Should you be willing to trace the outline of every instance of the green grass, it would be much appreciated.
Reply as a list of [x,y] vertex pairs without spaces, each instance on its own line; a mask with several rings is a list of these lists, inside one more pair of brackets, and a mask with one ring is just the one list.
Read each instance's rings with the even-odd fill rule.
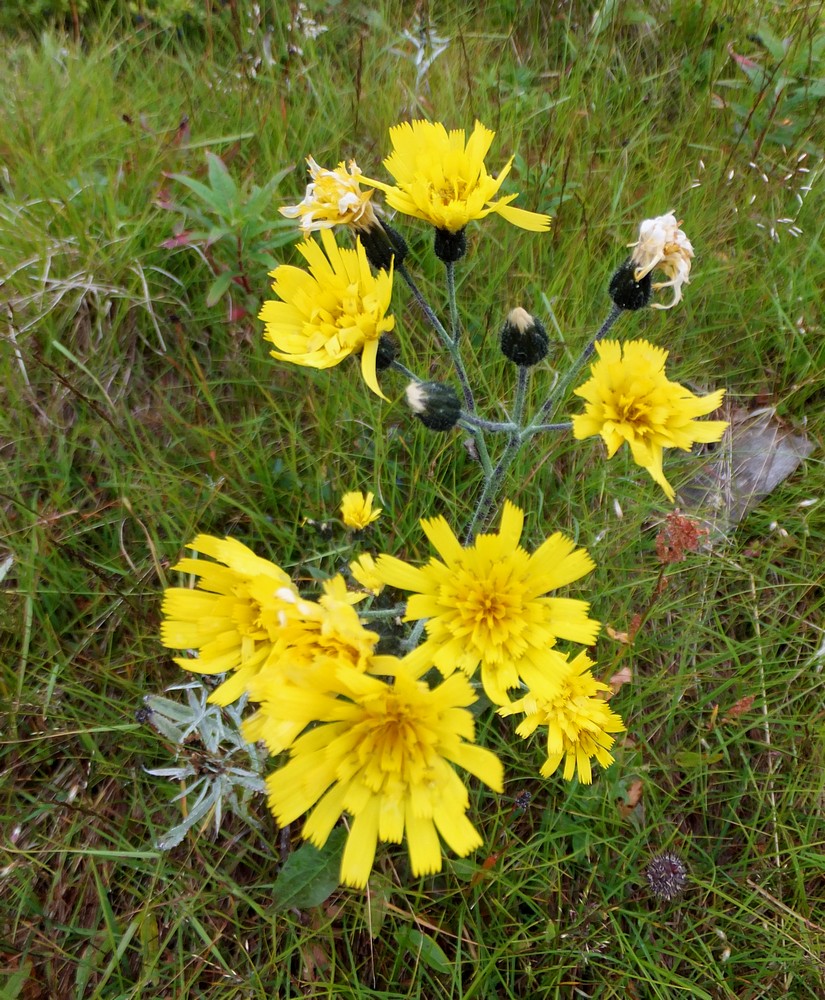
[[[234,38],[220,23],[186,34],[84,24],[80,43],[56,30],[8,36],[0,72],[0,454],[0,565],[11,558],[2,586],[1,977],[12,997],[609,997],[820,998],[825,990],[823,626],[823,335],[822,119],[813,113],[784,148],[746,127],[728,99],[756,100],[727,51],[758,55],[750,6],[733,1],[615,5],[593,5],[501,4],[487,15],[453,1],[438,6],[437,32],[452,41],[419,84],[400,32],[412,26],[412,6],[388,1],[374,8],[319,4],[316,16],[329,30],[287,57],[285,25],[273,7],[272,63],[260,62],[262,29]],[[597,649],[601,674],[628,665],[634,677],[612,701],[629,726],[615,765],[588,787],[539,778],[540,746],[513,742],[510,723],[484,712],[478,727],[506,761],[506,796],[473,791],[473,815],[486,847],[431,879],[411,879],[403,850],[380,851],[370,895],[342,889],[313,910],[275,912],[272,901],[282,842],[261,800],[262,836],[230,817],[216,840],[193,834],[167,855],[151,846],[180,817],[173,786],[143,773],[171,763],[171,748],[133,716],[144,695],[185,679],[158,642],[159,597],[184,544],[198,531],[234,535],[304,580],[339,567],[349,556],[345,540],[302,523],[332,519],[346,489],[374,490],[388,513],[375,527],[373,550],[427,557],[418,518],[444,512],[458,530],[469,514],[480,476],[457,435],[431,436],[408,418],[399,383],[384,375],[390,406],[366,391],[353,364],[318,374],[271,361],[257,321],[205,303],[219,249],[163,248],[182,216],[162,205],[196,203],[169,173],[206,179],[205,149],[221,155],[237,182],[261,185],[286,166],[281,202],[299,200],[306,154],[327,165],[352,155],[374,177],[388,148],[387,127],[412,115],[470,129],[475,116],[497,131],[489,167],[517,154],[510,183],[522,206],[554,214],[548,237],[520,232],[493,216],[472,231],[470,256],[458,266],[459,299],[488,416],[499,417],[512,398],[512,378],[498,358],[497,332],[508,309],[520,303],[545,319],[552,355],[535,380],[534,397],[576,357],[609,308],[605,285],[642,219],[674,208],[698,251],[690,286],[679,308],[624,317],[618,333],[644,336],[670,349],[670,376],[703,390],[725,386],[735,407],[775,406],[780,418],[815,442],[815,453],[721,543],[672,569],[658,598],[654,538],[667,507],[658,488],[621,454],[607,464],[595,442],[528,448],[511,471],[506,494],[527,510],[531,545],[556,528],[572,533],[599,564],[587,582],[596,618],[625,633],[636,614],[650,614],[630,647],[602,634]],[[449,377],[449,368],[400,282],[393,301],[406,364],[427,377]],[[677,850],[691,873],[686,894],[667,905],[650,896],[642,874],[652,853]],[[817,6],[765,4],[763,14],[800,51],[817,32]],[[443,286],[423,228],[396,219],[414,247],[410,265],[442,313]],[[666,468],[676,486],[690,479],[691,459],[676,455]],[[258,300],[269,292],[264,267],[247,273]],[[512,806],[521,791],[533,795],[526,811]]]

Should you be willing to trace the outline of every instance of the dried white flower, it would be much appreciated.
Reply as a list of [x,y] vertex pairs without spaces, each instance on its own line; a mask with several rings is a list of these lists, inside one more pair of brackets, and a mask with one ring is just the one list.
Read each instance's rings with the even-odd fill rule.
[[672,212],[643,222],[640,227],[638,240],[628,245],[634,248],[630,260],[635,266],[634,279],[638,282],[655,268],[665,271],[670,281],[653,283],[652,288],[656,290],[668,287],[673,288],[674,296],[669,304],[653,303],[652,308],[669,309],[682,299],[682,285],[689,283],[691,264],[694,252],[691,242],[680,228],[681,224]]

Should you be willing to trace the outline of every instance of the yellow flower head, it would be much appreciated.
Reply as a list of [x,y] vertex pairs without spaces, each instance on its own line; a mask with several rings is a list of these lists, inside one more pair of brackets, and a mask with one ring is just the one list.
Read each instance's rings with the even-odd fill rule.
[[304,615],[286,626],[262,667],[249,682],[247,690],[251,701],[260,703],[260,709],[243,723],[242,732],[248,742],[264,741],[273,756],[287,749],[308,723],[299,713],[284,717],[279,707],[289,691],[292,698],[313,697],[336,689],[337,671],[344,667],[361,673],[373,670],[373,654],[379,635],[364,628],[352,606],[365,598],[366,594],[348,592],[343,577],[338,576],[324,583],[324,593],[317,602],[299,602]]
[[347,493],[343,496],[340,510],[344,525],[355,530],[362,530],[379,518],[383,508],[373,509],[374,494],[370,491],[367,495],[356,491]]
[[426,221],[438,228],[456,234],[472,220],[481,219],[494,212],[513,224],[527,230],[540,232],[549,229],[551,217],[513,207],[509,204],[519,195],[511,194],[493,201],[513,163],[513,157],[495,177],[487,173],[483,160],[496,134],[477,121],[469,140],[465,142],[465,130],[447,131],[442,124],[418,120],[393,126],[389,132],[394,151],[383,161],[386,168],[396,181],[395,187],[361,176],[360,181],[385,191],[388,205],[402,213]]
[[593,664],[583,652],[571,662],[551,649],[548,654],[556,656],[556,662],[548,663],[546,671],[530,671],[527,681],[530,689],[524,697],[497,710],[501,716],[524,713],[526,717],[515,730],[518,735],[526,739],[540,726],[547,726],[547,759],[539,772],[546,778],[555,773],[563,758],[565,763],[563,777],[570,781],[577,771],[580,782],[587,784],[592,782],[591,758],[595,758],[605,768],[615,760],[610,751],[616,739],[608,734],[623,732],[626,728],[621,717],[612,711],[598,693],[609,690],[607,686],[595,679],[589,669]]
[[271,711],[284,719],[298,718],[312,727],[291,744],[290,760],[267,779],[270,808],[282,828],[310,810],[302,835],[320,848],[344,811],[353,816],[342,861],[341,876],[343,883],[360,889],[367,885],[378,842],[401,843],[405,835],[414,877],[435,873],[443,867],[440,837],[461,857],[481,845],[481,838],[466,816],[469,803],[468,791],[452,765],[465,769],[499,793],[503,789],[503,767],[495,754],[474,744],[474,721],[467,708],[476,698],[467,679],[456,674],[434,689],[416,679],[393,657],[378,658],[377,671],[394,678],[393,683],[345,668],[338,669],[336,692],[317,693],[287,689]]
[[352,354],[360,353],[362,376],[371,390],[386,400],[377,382],[376,365],[379,337],[394,328],[395,318],[387,314],[392,292],[392,267],[373,276],[359,239],[354,250],[339,248],[330,230],[322,230],[320,234],[323,249],[313,239],[300,243],[297,248],[309,265],[309,270],[287,265],[280,266],[269,275],[274,279],[272,288],[280,301],[271,300],[264,302],[259,316],[266,324],[265,338],[279,349],[270,352],[273,357],[307,367],[322,369],[336,365]]
[[599,359],[591,367],[591,378],[574,392],[587,403],[584,413],[573,417],[573,436],[579,440],[598,434],[604,439],[610,459],[625,441],[629,444],[635,462],[649,473],[672,501],[676,495],[662,472],[663,449],[674,447],[688,451],[694,442],[714,442],[719,440],[728,424],[724,421],[696,421],[696,417],[707,415],[720,406],[725,390],[718,390],[704,397],[697,396],[679,384],[668,380],[664,370],[668,352],[640,339],[622,344],[617,341],[602,341],[595,344]]
[[657,290],[668,287],[673,289],[674,296],[670,304],[652,303],[653,308],[670,309],[682,299],[682,285],[688,284],[694,251],[691,242],[680,228],[680,224],[672,212],[662,216],[643,221],[640,228],[638,241],[628,245],[634,248],[630,261],[635,265],[634,278],[638,282],[655,268],[665,271],[670,280],[663,282],[653,282],[652,289]]
[[405,621],[426,619],[427,640],[405,658],[410,667],[422,674],[433,664],[447,677],[457,668],[471,676],[480,665],[484,691],[495,704],[507,703],[507,690],[518,685],[523,671],[533,663],[540,664],[557,637],[590,645],[599,631],[599,623],[588,617],[589,604],[581,600],[542,596],[589,573],[594,564],[587,552],[560,533],[552,534],[531,556],[519,544],[525,514],[506,500],[499,534],[480,534],[471,547],[463,548],[443,517],[421,520],[421,527],[444,561],[433,558],[424,567],[417,569],[390,555],[380,555],[375,568],[385,584],[414,592],[407,602]]
[[210,695],[209,702],[226,705],[237,699],[264,664],[286,628],[308,610],[309,602],[303,602],[287,574],[273,563],[259,557],[237,540],[200,534],[188,547],[215,560],[184,558],[172,569],[199,576],[196,589],[175,587],[165,590],[162,606],[161,641],[166,648],[198,650],[197,658],[176,658],[175,662],[184,669],[206,674],[235,672]]
[[350,159],[348,170],[343,160],[334,171],[322,168],[310,155],[307,162],[311,179],[302,202],[294,206],[283,206],[278,211],[287,218],[298,218],[302,229],[305,233],[341,225],[349,225],[358,230],[368,230],[379,224],[370,200],[374,191],[362,192],[358,181],[360,171],[355,161]]
[[371,554],[363,553],[349,563],[349,569],[354,579],[367,591],[375,595],[380,594],[384,587],[383,582],[377,572],[375,560]]

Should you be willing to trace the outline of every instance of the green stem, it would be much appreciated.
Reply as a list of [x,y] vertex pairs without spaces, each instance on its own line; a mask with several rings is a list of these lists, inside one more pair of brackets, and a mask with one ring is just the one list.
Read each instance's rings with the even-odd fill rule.
[[531,368],[519,365],[517,383],[512,415],[515,429],[511,432],[507,445],[490,477],[486,478],[485,484],[475,510],[464,532],[464,546],[471,544],[476,532],[477,527],[484,525],[488,518],[503,484],[506,473],[518,454],[522,443],[522,434],[518,431],[524,411]]
[[403,263],[396,266],[396,273],[400,274],[406,282],[414,297],[424,313],[427,320],[434,329],[442,341],[447,345],[451,342],[451,338],[423,295],[406,267]]
[[450,261],[445,263],[448,293],[448,300],[450,305],[451,325],[451,335],[453,341],[457,346],[461,335],[459,315],[457,304],[455,285],[455,266],[454,262]]
[[[470,415],[475,415],[475,400],[456,341],[448,333],[432,309],[403,262],[396,267],[396,273],[400,274],[407,284],[425,316],[450,354],[461,386],[465,411]],[[482,466],[486,481],[492,475],[493,469],[486,442],[481,427],[466,426],[467,431],[472,435],[479,461]],[[450,297],[450,310],[453,321],[454,330],[457,330],[457,305],[455,299],[455,288],[454,277],[450,278],[452,271],[451,266],[447,264],[448,278],[448,293]],[[401,363],[394,360],[392,367],[413,381],[418,382],[422,381]]]
[[390,367],[394,370],[402,374],[412,382],[420,383],[422,380],[403,364],[396,359],[391,362]]
[[558,432],[567,431],[571,430],[573,425],[571,421],[565,421],[561,422],[532,425],[522,431],[522,441],[529,440],[534,434],[547,431]]
[[[556,385],[534,420],[536,427],[541,419],[555,412],[559,405],[565,401],[571,384],[578,376],[579,372],[593,352],[596,344],[607,334],[624,310],[614,305],[602,325],[563,378]],[[532,425],[525,430],[532,430]]]

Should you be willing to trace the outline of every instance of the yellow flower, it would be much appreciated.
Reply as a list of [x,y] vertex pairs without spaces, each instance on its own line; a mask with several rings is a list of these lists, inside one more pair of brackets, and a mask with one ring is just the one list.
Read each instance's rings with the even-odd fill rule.
[[547,726],[547,759],[539,772],[546,778],[555,773],[563,758],[565,763],[563,777],[570,781],[577,771],[580,782],[587,784],[592,782],[591,758],[595,758],[605,768],[615,760],[610,752],[616,738],[608,734],[623,732],[626,728],[621,717],[612,711],[598,693],[609,690],[607,685],[595,679],[589,669],[593,664],[583,652],[571,662],[551,649],[547,657],[556,657],[555,662],[548,662],[544,670],[530,670],[526,679],[529,690],[524,697],[497,710],[502,717],[524,712],[525,718],[516,729],[516,734],[526,739],[540,726]]
[[610,459],[625,441],[629,444],[635,462],[649,473],[672,501],[676,495],[662,472],[663,449],[675,447],[688,451],[694,442],[714,442],[719,440],[728,424],[724,421],[699,422],[694,418],[708,414],[720,406],[725,390],[719,390],[700,398],[677,383],[667,380],[664,370],[668,352],[640,339],[622,344],[617,341],[603,341],[595,344],[599,359],[591,367],[591,378],[574,392],[587,403],[584,413],[573,417],[573,436],[579,440],[598,434],[604,439]]
[[266,324],[265,338],[279,349],[270,352],[273,357],[307,367],[322,369],[336,365],[352,354],[361,354],[361,370],[365,381],[372,391],[386,400],[377,383],[376,362],[379,337],[395,327],[394,317],[387,315],[392,291],[392,267],[373,276],[359,239],[354,250],[339,248],[328,229],[320,232],[323,250],[313,239],[300,243],[297,248],[309,265],[309,271],[289,265],[281,265],[269,275],[274,279],[272,288],[280,301],[269,300],[264,303],[259,316]]
[[557,637],[590,645],[598,632],[600,623],[588,617],[589,604],[581,600],[542,596],[587,574],[595,565],[588,554],[559,532],[552,535],[530,556],[519,544],[525,514],[506,500],[499,534],[480,534],[471,547],[463,548],[443,517],[421,520],[421,527],[444,561],[432,558],[425,567],[415,568],[389,555],[380,555],[375,569],[385,584],[414,592],[407,602],[405,621],[426,619],[427,640],[405,658],[410,667],[421,674],[434,664],[445,677],[458,668],[471,677],[481,663],[481,677],[486,694],[495,704],[507,703],[507,689],[517,686],[522,672],[532,664],[540,664]]
[[467,817],[469,793],[452,765],[465,769],[499,793],[503,787],[502,763],[492,752],[472,744],[475,723],[467,707],[476,700],[467,678],[456,675],[432,690],[409,674],[395,657],[386,657],[380,673],[393,677],[393,683],[346,668],[337,670],[337,692],[316,693],[289,689],[271,708],[275,718],[296,719],[312,727],[297,738],[290,748],[290,760],[267,779],[270,808],[282,828],[310,810],[303,829],[303,837],[320,848],[345,810],[353,817],[342,860],[341,879],[347,886],[366,887],[379,841],[401,844],[405,835],[414,877],[435,873],[443,867],[440,836],[455,853],[463,857],[482,844],[479,835]]
[[640,228],[638,241],[628,245],[635,248],[631,256],[631,263],[635,265],[634,278],[638,282],[655,268],[662,270],[667,274],[670,280],[666,282],[653,282],[652,289],[657,290],[668,287],[673,288],[674,296],[670,304],[653,303],[651,308],[670,309],[682,299],[682,284],[688,284],[694,251],[691,242],[680,228],[680,224],[673,213],[643,221]]
[[396,181],[396,187],[360,176],[361,181],[385,191],[387,203],[401,213],[427,221],[439,229],[457,234],[470,220],[482,219],[493,211],[516,226],[533,231],[547,231],[551,217],[513,207],[509,204],[519,195],[514,194],[493,200],[511,168],[513,157],[495,177],[487,173],[483,160],[496,134],[477,121],[469,140],[465,142],[465,130],[447,131],[443,124],[417,120],[390,128],[390,137],[394,150],[383,162],[386,168]]
[[370,492],[364,496],[363,492],[347,492],[343,497],[340,510],[344,525],[355,530],[363,530],[380,517],[383,508],[372,509],[374,494]]
[[286,626],[308,608],[285,572],[273,563],[259,557],[237,540],[199,534],[188,547],[218,561],[210,562],[202,559],[184,558],[172,569],[199,576],[197,589],[173,587],[165,590],[162,606],[161,642],[166,648],[198,650],[197,658],[176,658],[175,662],[184,669],[205,674],[235,672],[210,695],[209,702],[226,705],[240,697],[250,680],[261,669]]
[[301,601],[303,616],[288,624],[259,671],[249,682],[247,690],[251,701],[260,703],[260,709],[243,723],[242,732],[248,742],[264,741],[273,756],[287,749],[307,724],[300,713],[282,715],[279,707],[287,696],[294,698],[314,697],[337,688],[336,672],[344,667],[361,673],[373,670],[373,652],[379,636],[363,627],[353,606],[365,598],[365,594],[348,592],[342,576],[324,582],[324,593],[317,603]]
[[362,192],[358,181],[360,171],[355,161],[350,159],[348,173],[344,161],[340,162],[335,170],[324,169],[309,155],[307,162],[311,179],[302,202],[294,206],[283,206],[278,211],[287,218],[299,218],[302,231],[307,232],[330,228],[339,225],[349,225],[358,230],[368,230],[379,224],[370,200],[374,191]]
[[371,554],[363,553],[349,563],[349,569],[354,579],[369,592],[375,595],[380,594],[384,587],[383,582],[377,572],[375,560]]

